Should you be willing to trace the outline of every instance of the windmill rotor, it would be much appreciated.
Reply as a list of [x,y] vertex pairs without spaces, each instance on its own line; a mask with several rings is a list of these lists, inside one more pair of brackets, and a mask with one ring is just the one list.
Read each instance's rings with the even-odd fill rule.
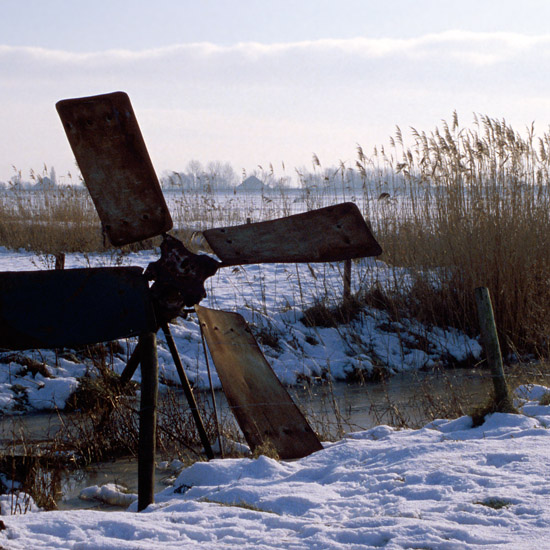
[[160,328],[164,333],[207,456],[214,456],[188,380],[169,329],[168,322],[191,311],[195,312],[229,404],[251,449],[268,442],[274,445],[281,458],[299,458],[322,448],[319,440],[269,365],[243,317],[239,314],[205,308],[199,305],[206,295],[205,281],[223,267],[267,263],[332,262],[379,255],[382,251],[356,204],[344,203],[274,220],[210,229],[194,234],[193,240],[207,243],[215,255],[195,254],[169,232],[173,227],[173,222],[127,93],[115,92],[101,95],[61,100],[56,106],[70,145],[101,221],[104,237],[114,246],[126,245],[163,235],[160,258],[150,263],[145,271],[139,267],[88,268],[53,271],[0,273],[0,347],[10,349],[55,348],[89,344],[138,335],[139,341],[120,379],[128,381],[141,363],[142,373],[142,402],[140,412],[140,448],[138,474],[139,511],[153,501],[157,375],[156,333]]
[[[194,237],[206,241],[217,258],[189,251],[182,242],[167,233],[172,227],[173,223],[150,159],[129,98],[123,91],[108,94],[59,101],[56,106],[72,149],[98,213],[106,236],[113,245],[129,244],[163,234],[160,258],[147,267],[143,277],[152,282],[151,293],[159,326],[166,332],[167,322],[178,316],[186,316],[190,307],[194,306],[229,403],[248,442],[254,449],[264,437],[272,440],[284,458],[296,458],[317,450],[321,446],[306,421],[294,412],[289,418],[281,412],[279,428],[264,425],[258,410],[252,407],[244,414],[246,404],[259,395],[287,393],[277,380],[241,315],[202,308],[199,304],[206,295],[204,282],[221,268],[239,265],[264,263],[333,262],[362,257],[379,255],[382,251],[356,205],[352,203],[345,203],[273,220],[236,226],[209,229]],[[309,443],[299,446],[292,422],[300,424],[303,433],[308,433]],[[256,384],[256,391],[245,391],[251,384]]]
[[362,257],[379,255],[382,251],[356,205],[352,203],[344,203],[274,220],[235,226],[207,229],[202,235],[220,261],[216,261],[208,255],[192,253],[176,238],[167,234],[173,223],[128,96],[122,91],[107,94],[59,101],[56,106],[68,139],[109,241],[115,246],[134,243],[163,234],[161,258],[149,266],[144,275],[154,281],[153,290],[161,318],[165,319],[199,303],[205,296],[204,281],[222,267],[263,263],[333,262]]
[[[15,304],[5,300],[7,280],[22,294],[35,284],[39,285],[48,279],[52,292],[44,308],[50,310],[57,299],[65,302],[68,316],[57,319],[57,335],[62,334],[65,326],[79,313],[84,316],[93,307],[95,312],[87,326],[86,340],[123,337],[143,330],[157,332],[161,327],[171,344],[168,322],[194,308],[228,401],[251,448],[270,440],[283,458],[299,458],[321,448],[317,437],[271,369],[243,318],[238,314],[208,309],[199,305],[206,295],[204,283],[220,269],[237,265],[269,263],[333,262],[378,255],[383,252],[356,205],[345,203],[269,221],[206,230],[194,237],[206,241],[216,257],[190,252],[182,242],[167,232],[173,228],[173,222],[128,96],[123,91],[109,94],[62,100],[56,106],[69,142],[100,219],[105,237],[113,246],[120,246],[163,235],[160,258],[150,264],[144,272],[141,268],[115,268],[97,273],[84,299],[76,305],[71,304],[72,294],[65,289],[66,280],[76,285],[91,278],[92,269],[67,270],[68,275],[58,272],[21,278],[0,274],[0,333],[11,334],[20,349],[37,344],[64,344],[63,338],[37,340],[34,335],[20,335],[12,319]],[[142,320],[137,329],[128,318],[129,302],[123,300],[118,308],[112,305],[105,310],[114,319],[108,332],[93,328],[101,323],[103,300],[93,300],[106,287],[115,295],[129,285],[136,287]],[[183,386],[188,383],[174,346],[170,346]],[[139,361],[139,348],[129,362],[134,370]],[[48,320],[45,314],[41,319],[43,326],[35,327],[48,333]],[[280,405],[279,409],[269,402],[271,394]],[[125,322],[117,319],[125,313]]]

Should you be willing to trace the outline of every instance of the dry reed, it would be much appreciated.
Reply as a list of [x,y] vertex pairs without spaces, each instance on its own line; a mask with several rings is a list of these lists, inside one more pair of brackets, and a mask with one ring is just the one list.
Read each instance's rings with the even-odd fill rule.
[[548,177],[550,158],[550,134],[546,133],[536,141],[532,126],[524,138],[506,123],[483,116],[475,118],[474,130],[460,128],[455,113],[451,126],[445,123],[429,135],[412,130],[414,141],[412,147],[406,148],[399,132],[393,148],[394,158],[383,155],[383,162],[402,177],[405,198],[400,219],[379,218],[374,220],[377,235],[383,244],[389,263],[410,267],[413,279],[407,298],[410,313],[421,320],[443,326],[456,326],[471,334],[478,333],[473,288],[484,285],[490,289],[503,347],[508,354],[514,351],[534,353],[539,356],[547,356],[550,325],[550,287],[548,275],[550,266],[550,192]]
[[[323,168],[315,155],[312,171],[297,171],[300,190],[291,190],[283,185],[289,180],[286,176],[277,181],[273,173],[269,174],[273,189],[251,199],[236,192],[223,196],[207,190],[203,193],[172,191],[171,208],[177,235],[187,242],[190,230],[270,219],[346,200],[357,202],[385,250],[382,260],[397,268],[406,267],[411,274],[406,285],[396,272],[394,287],[378,300],[395,310],[429,324],[457,327],[470,334],[478,333],[473,291],[476,286],[487,286],[490,290],[505,353],[516,352],[547,356],[550,327],[550,285],[548,274],[550,263],[550,189],[548,185],[550,158],[550,132],[537,139],[531,127],[523,137],[505,122],[484,116],[475,117],[473,128],[461,128],[455,113],[450,124],[444,123],[429,134],[412,129],[412,144],[408,147],[399,128],[389,147],[377,149],[368,157],[359,146],[356,164],[352,167]],[[34,191],[4,192],[0,208],[0,244],[9,248],[24,248],[44,253],[103,250],[103,242],[99,220],[84,188],[67,186]]]

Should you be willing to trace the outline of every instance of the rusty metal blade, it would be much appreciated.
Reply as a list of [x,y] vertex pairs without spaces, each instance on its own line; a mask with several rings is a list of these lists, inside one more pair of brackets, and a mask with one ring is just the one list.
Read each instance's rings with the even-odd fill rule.
[[164,233],[172,228],[172,221],[128,96],[123,91],[107,94],[59,101],[56,106],[75,157],[99,215],[105,232],[112,244],[118,246],[138,241]]
[[148,285],[140,267],[121,267],[22,272],[0,272],[0,348],[17,350],[24,349],[75,347],[137,335],[145,331],[157,331],[156,323],[150,300]]
[[212,249],[225,265],[284,262],[330,262],[354,258],[379,255],[382,251],[354,202],[341,204],[275,220],[244,225],[206,230],[203,234]]
[[252,449],[270,441],[282,459],[300,458],[321,449],[321,444],[304,417],[267,362],[243,317],[239,314],[209,309],[199,306],[195,306],[204,335],[228,402],[247,441]]

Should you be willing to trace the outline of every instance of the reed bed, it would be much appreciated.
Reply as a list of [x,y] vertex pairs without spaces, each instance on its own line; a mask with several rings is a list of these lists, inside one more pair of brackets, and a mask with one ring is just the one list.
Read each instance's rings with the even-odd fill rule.
[[[504,122],[484,116],[475,118],[473,129],[460,128],[456,113],[450,125],[446,124],[428,135],[412,129],[413,145],[406,148],[399,130],[392,144],[392,156],[380,152],[384,165],[403,177],[405,206],[401,216],[375,218],[374,223],[388,262],[410,268],[413,280],[404,301],[409,313],[423,321],[443,326],[456,326],[470,333],[477,333],[477,319],[473,289],[485,285],[490,291],[505,353],[528,353],[547,357],[550,322],[550,288],[548,275],[550,266],[550,193],[548,173],[550,160],[550,133],[536,139],[532,126],[523,137]],[[360,153],[358,164],[365,167],[365,157]]]
[[[460,127],[457,114],[430,133],[411,129],[409,138],[404,138],[399,127],[388,145],[368,155],[358,146],[355,164],[324,168],[314,155],[312,169],[295,171],[299,189],[286,187],[289,177],[268,174],[272,188],[252,197],[230,189],[223,192],[189,192],[176,188],[177,178],[163,180],[177,235],[187,242],[193,230],[271,219],[347,200],[357,202],[385,251],[381,259],[396,268],[393,284],[371,290],[363,296],[369,304],[388,309],[396,316],[412,316],[428,324],[457,327],[472,335],[478,332],[473,290],[478,286],[489,287],[505,354],[547,357],[550,328],[550,228],[549,205],[550,132],[536,138],[532,126],[521,135],[502,120],[476,115],[471,128]],[[104,244],[100,224],[86,190],[80,186],[61,186],[40,190],[0,190],[0,246],[32,250],[42,253],[102,251]],[[159,244],[154,240],[142,246],[149,247]],[[407,267],[407,281],[400,276]]]
[[89,195],[85,189],[79,186],[62,186],[45,189],[11,189],[0,191],[0,245],[12,249],[25,249],[40,253],[55,254],[63,252],[89,252],[100,250],[103,245],[100,222]]

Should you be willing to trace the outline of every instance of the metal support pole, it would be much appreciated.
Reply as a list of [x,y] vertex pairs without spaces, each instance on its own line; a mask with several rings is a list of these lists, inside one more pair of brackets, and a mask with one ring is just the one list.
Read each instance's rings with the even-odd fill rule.
[[211,373],[210,362],[208,357],[208,353],[202,324],[199,323],[200,327],[201,337],[204,355],[207,368],[208,377],[210,386],[215,425],[218,438],[219,446],[219,451],[221,458],[224,458],[224,454],[221,430],[220,428],[218,412],[217,408],[215,392],[214,391]]
[[156,341],[156,334],[151,332],[141,335],[139,339],[141,367],[141,397],[139,417],[138,469],[138,512],[144,509],[154,501],[155,461],[156,443],[156,418],[158,383],[158,365]]
[[206,456],[209,460],[214,458],[214,453],[211,446],[201,417],[199,413],[196,401],[191,387],[180,359],[178,351],[167,323],[163,323],[161,327],[163,331],[177,371],[194,420],[196,425],[197,430],[205,451]]

